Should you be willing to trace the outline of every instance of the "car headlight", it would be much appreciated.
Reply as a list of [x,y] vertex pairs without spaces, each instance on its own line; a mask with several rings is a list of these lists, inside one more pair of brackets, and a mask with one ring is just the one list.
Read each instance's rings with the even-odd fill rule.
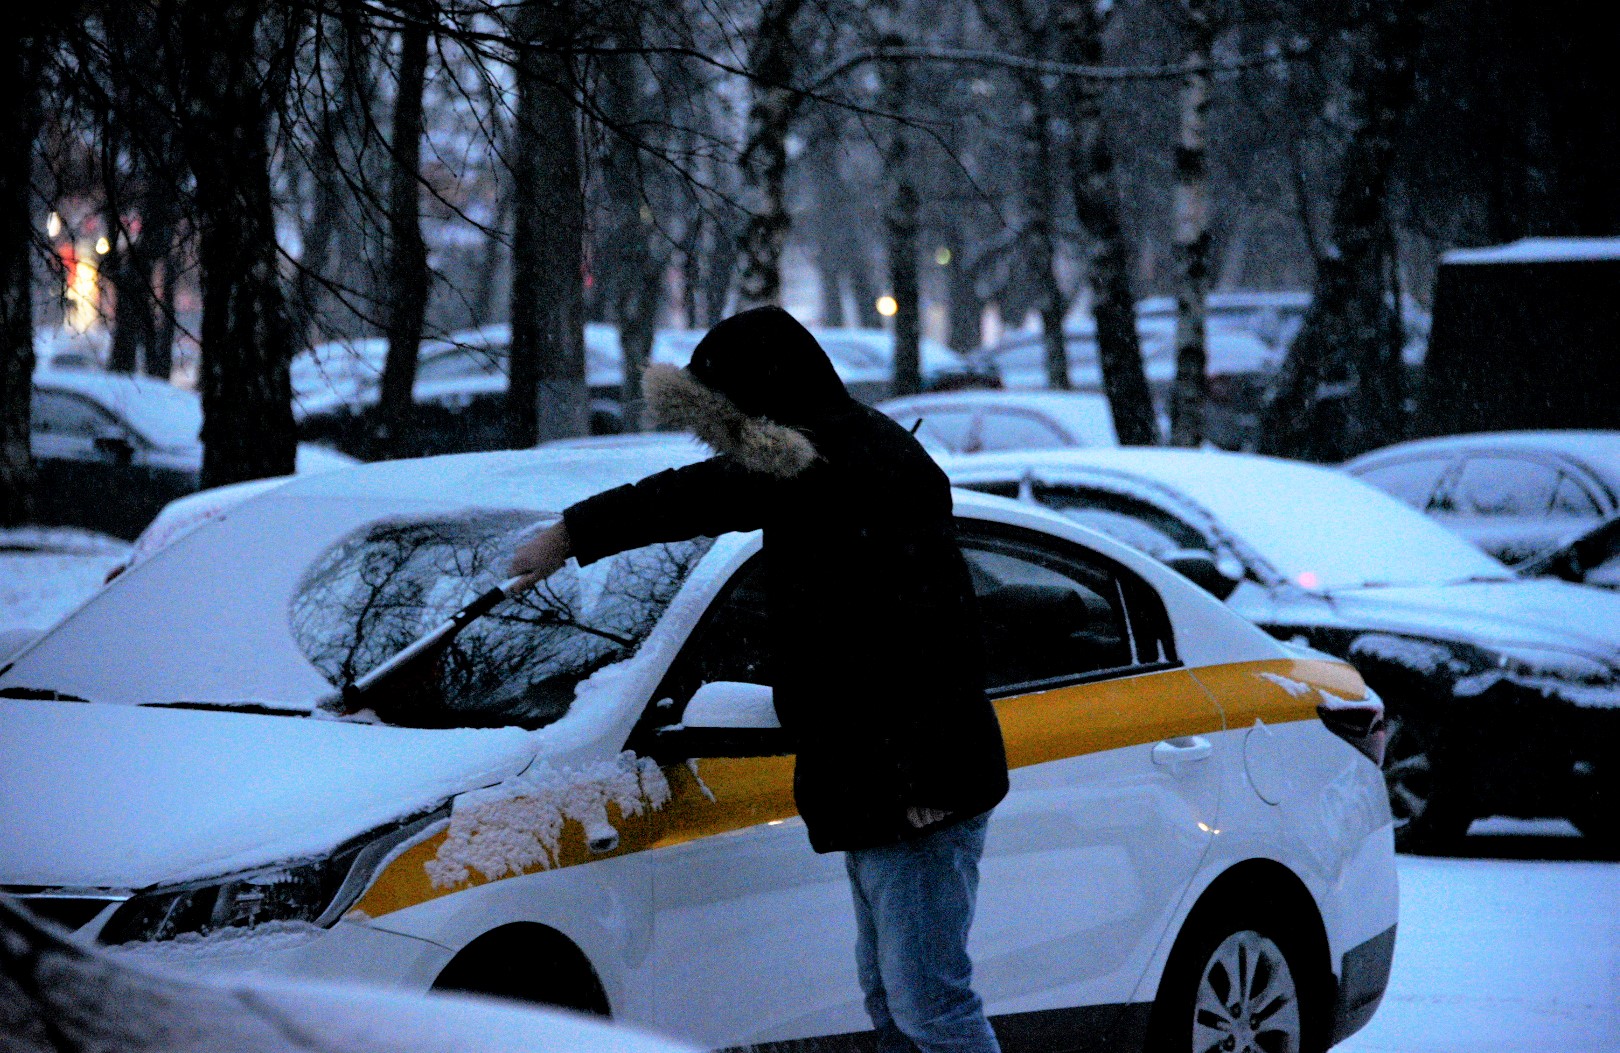
[[394,850],[450,814],[447,806],[347,842],[329,856],[256,869],[220,878],[151,888],[133,896],[116,910],[97,938],[104,944],[170,940],[186,934],[202,935],[228,928],[247,928],[273,921],[303,922],[325,927],[336,923],[359,899]]
[[1497,667],[1510,674],[1531,679],[1556,680],[1592,686],[1603,686],[1615,683],[1617,679],[1615,671],[1605,663],[1578,653],[1555,648],[1509,646],[1492,648]]

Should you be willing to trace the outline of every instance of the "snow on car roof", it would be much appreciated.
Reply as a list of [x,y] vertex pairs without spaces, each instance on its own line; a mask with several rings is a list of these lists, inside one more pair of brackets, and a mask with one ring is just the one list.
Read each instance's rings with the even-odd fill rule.
[[953,481],[1019,476],[1028,470],[1060,473],[1064,469],[1132,477],[1168,487],[1205,510],[1288,579],[1310,590],[1376,584],[1432,584],[1474,577],[1506,579],[1512,575],[1505,567],[1456,535],[1393,498],[1341,471],[1283,459],[1209,451],[1150,449],[1072,449],[961,456],[943,462]]
[[72,392],[93,401],[129,424],[141,437],[154,445],[167,448],[189,447],[198,445],[202,424],[201,402],[196,394],[163,381],[141,376],[76,370],[70,371],[45,370],[34,373],[33,382],[36,387]]
[[1471,433],[1413,440],[1381,448],[1346,462],[1345,467],[1352,471],[1388,460],[1404,458],[1418,454],[1500,451],[1531,453],[1554,453],[1575,459],[1594,471],[1620,482],[1620,431],[1588,430],[1526,430]]
[[1451,250],[1443,255],[1442,262],[1446,264],[1499,264],[1609,260],[1620,260],[1620,238],[1525,238],[1508,244],[1480,248]]
[[1110,404],[1101,393],[1026,389],[1022,390],[969,390],[918,395],[888,400],[877,405],[877,409],[898,420],[903,415],[924,415],[931,410],[951,408],[994,408],[1025,409],[1043,414],[1060,423],[1084,444],[1090,446],[1116,446],[1117,441]]

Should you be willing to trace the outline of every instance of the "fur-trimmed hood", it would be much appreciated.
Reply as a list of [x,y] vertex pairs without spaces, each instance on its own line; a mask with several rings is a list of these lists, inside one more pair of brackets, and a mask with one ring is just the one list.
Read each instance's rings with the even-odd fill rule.
[[686,370],[659,363],[646,367],[642,389],[657,425],[664,429],[689,431],[718,452],[732,456],[749,469],[781,477],[793,477],[808,468],[818,454],[808,433],[851,406],[851,399],[826,354],[808,331],[780,307],[762,307],[736,314],[715,326],[698,345]]

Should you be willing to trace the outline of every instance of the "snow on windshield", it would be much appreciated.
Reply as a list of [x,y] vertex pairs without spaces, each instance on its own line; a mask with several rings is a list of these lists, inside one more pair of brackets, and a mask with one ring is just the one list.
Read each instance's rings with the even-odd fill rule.
[[1507,579],[1513,576],[1503,565],[1468,542],[1382,492],[1337,471],[1275,461],[1225,459],[1218,466],[1190,457],[1166,473],[1166,479],[1189,495],[1286,578],[1305,589],[1320,590],[1368,585],[1439,584],[1473,578]]
[[[712,541],[702,540],[648,546],[581,568],[572,564],[520,598],[503,604],[461,633],[432,669],[389,699],[389,723],[427,727],[520,725],[536,729],[564,716],[575,697],[575,686],[598,670],[633,655]],[[521,533],[534,525],[532,512],[488,512],[474,515],[376,524],[333,547],[310,568],[290,607],[293,636],[308,659],[334,684],[349,683],[404,648],[499,580]]]
[[202,411],[199,397],[194,393],[160,382],[136,381],[128,378],[104,377],[91,396],[123,418],[142,436],[160,447],[183,447],[197,445],[202,427]]

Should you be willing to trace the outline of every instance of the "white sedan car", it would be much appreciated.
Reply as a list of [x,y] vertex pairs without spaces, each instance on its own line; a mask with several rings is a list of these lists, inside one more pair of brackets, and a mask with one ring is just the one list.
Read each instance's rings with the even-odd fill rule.
[[[652,546],[559,575],[469,626],[430,669],[391,688],[384,724],[318,718],[320,703],[492,584],[520,534],[577,499],[681,459],[667,448],[537,450],[391,462],[295,480],[245,496],[131,568],[50,633],[0,667],[0,887],[92,939],[180,966],[496,994],[594,1011],[708,1047],[857,1034],[868,1027],[853,966],[854,925],[841,858],[812,853],[792,802],[792,751],[762,685],[760,540],[751,534]],[[977,983],[1007,1047],[1134,1048],[1295,1050],[1321,1048],[1369,1020],[1387,983],[1398,915],[1391,818],[1378,769],[1382,707],[1349,665],[1278,643],[1149,557],[1037,507],[959,491],[960,538],[981,597],[990,672],[1012,768],[1012,790],[991,823],[972,943]]]

